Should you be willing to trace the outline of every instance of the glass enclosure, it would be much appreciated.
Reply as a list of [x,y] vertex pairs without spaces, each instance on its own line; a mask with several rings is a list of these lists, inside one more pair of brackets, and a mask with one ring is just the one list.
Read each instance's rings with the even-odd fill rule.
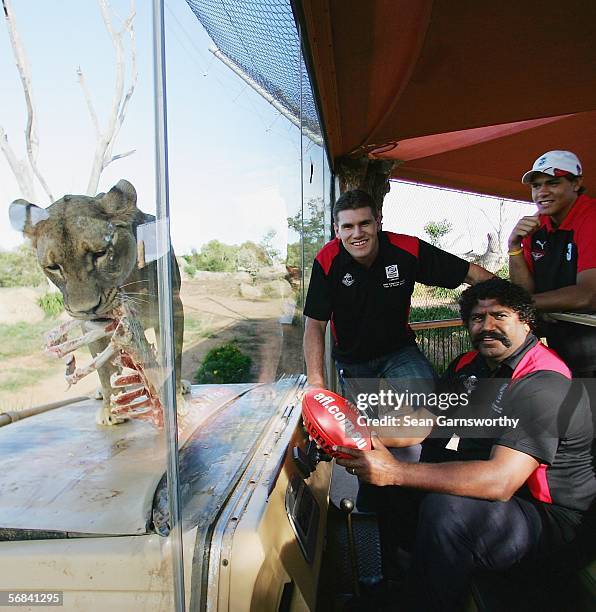
[[[252,8],[282,33],[276,44],[284,51],[283,79],[292,96],[273,99],[255,73],[266,79],[276,66],[258,63],[250,45],[262,44],[267,33],[240,14],[221,13],[207,2],[169,0],[164,4],[169,174],[169,217],[156,224],[156,168],[153,59],[154,38],[151,3],[122,0],[49,3],[6,1],[6,19],[0,31],[0,82],[4,100],[0,112],[0,190],[6,209],[0,254],[0,449],[5,475],[0,478],[0,589],[43,589],[63,591],[64,609],[165,610],[197,605],[196,549],[187,534],[200,530],[182,501],[183,548],[171,536],[172,523],[166,485],[167,450],[172,441],[164,428],[165,347],[159,338],[159,302],[173,296],[173,327],[165,336],[176,358],[175,376],[178,408],[178,446],[190,446],[203,423],[255,385],[302,373],[302,307],[313,257],[325,240],[329,221],[331,177],[289,3],[275,3],[275,20],[266,6]],[[243,39],[255,71],[249,74],[230,42],[239,23],[252,32],[253,40]],[[165,282],[158,264],[169,256],[159,236],[168,223],[171,237],[172,287]],[[184,562],[186,601],[176,597],[175,567]],[[235,473],[232,459],[222,462],[214,490]],[[187,492],[193,469],[181,460],[180,490]]]

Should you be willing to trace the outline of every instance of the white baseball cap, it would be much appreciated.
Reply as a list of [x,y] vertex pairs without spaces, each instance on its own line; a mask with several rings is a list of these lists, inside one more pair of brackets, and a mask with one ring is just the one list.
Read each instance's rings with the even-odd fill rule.
[[532,175],[536,172],[547,174],[554,176],[563,176],[570,174],[577,176],[582,175],[582,167],[579,158],[573,153],[569,151],[558,150],[549,151],[540,156],[534,163],[531,169],[522,176],[522,183],[529,183],[532,179]]

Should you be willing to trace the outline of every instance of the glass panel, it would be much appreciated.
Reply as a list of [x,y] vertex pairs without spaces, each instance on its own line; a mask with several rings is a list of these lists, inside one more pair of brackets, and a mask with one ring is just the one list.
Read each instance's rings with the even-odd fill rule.
[[[183,376],[199,384],[261,382],[273,381],[282,374],[302,372],[300,335],[290,339],[285,335],[295,317],[295,306],[300,298],[300,271],[295,264],[300,237],[288,229],[288,220],[300,215],[300,131],[263,97],[264,93],[240,64],[241,58],[227,56],[228,46],[214,53],[207,50],[214,44],[187,6],[171,4],[166,11],[169,105],[172,237],[182,274],[182,298],[185,310]],[[221,28],[232,28],[210,3],[192,3],[218,43],[225,44],[227,39]],[[250,27],[242,36],[255,35]]]
[[[302,135],[302,206],[300,212],[289,223],[296,237],[302,236],[301,244],[302,250],[298,253],[298,243],[295,243],[296,250],[291,252],[298,267],[302,261],[302,280],[300,306],[300,312],[304,307],[304,302],[309,285],[313,262],[317,253],[332,236],[331,214],[333,203],[331,197],[331,183],[332,177],[328,163],[328,158],[323,145],[322,131],[314,103],[312,88],[303,60],[302,63],[301,87],[302,113],[301,117]],[[327,380],[330,385],[335,377],[334,368],[331,364],[330,357],[331,348],[328,330],[327,351]],[[300,316],[300,328],[292,330],[296,333],[303,334],[303,317]]]
[[[329,172],[323,148],[311,139],[318,128],[310,115],[302,136],[296,103],[304,86],[295,31],[286,53],[289,69],[280,71],[294,93],[289,112],[275,105],[240,72],[207,50],[211,40],[185,2],[169,2],[165,9],[168,104],[171,233],[175,254],[173,287],[166,286],[156,266],[166,254],[157,237],[162,226],[153,222],[156,213],[151,4],[118,0],[94,3],[69,0],[52,6],[24,0],[15,7],[5,1],[17,35],[15,49],[23,55],[20,72],[7,30],[0,31],[0,84],[2,88],[0,188],[4,201],[27,200],[11,208],[11,223],[1,225],[4,250],[0,254],[2,366],[0,373],[0,455],[4,469],[0,481],[0,588],[63,590],[66,609],[173,610],[173,550],[166,481],[166,441],[158,397],[164,380],[164,346],[159,346],[158,303],[173,296],[175,320],[171,341],[179,353],[179,432],[186,604],[200,600],[205,581],[196,563],[213,515],[233,489],[247,454],[296,379],[279,382],[274,393],[248,394],[253,384],[303,372],[301,308],[312,260],[329,226]],[[94,422],[102,401],[87,398],[103,385],[109,411],[125,398],[127,421],[107,425]],[[88,344],[97,351],[110,344],[100,380],[91,360]],[[29,142],[24,137],[30,100],[34,103]],[[123,370],[129,378],[111,378],[106,368]],[[284,4],[284,23],[294,27],[290,7]],[[196,385],[183,396],[182,379]],[[228,414],[219,410],[241,396]],[[116,420],[111,412],[103,412],[103,422]],[[35,244],[22,241],[22,229]],[[280,407],[286,421],[293,412]],[[24,97],[21,76],[29,85]]]
[[[155,489],[166,470],[166,445],[159,392],[164,379],[162,351],[157,346],[158,299],[167,289],[158,281],[157,260],[160,256],[154,220],[155,204],[151,4],[118,0],[94,3],[71,0],[58,3],[4,2],[8,27],[0,30],[0,86],[2,90],[0,188],[4,202],[18,201],[10,208],[11,225],[3,222],[0,267],[2,368],[0,374],[0,460],[4,468],[0,481],[0,589],[62,591],[65,609],[173,609],[171,550],[165,518],[154,512]],[[192,416],[181,425],[181,436],[187,435]],[[97,386],[102,388],[105,401],[93,399]],[[30,240],[24,243],[20,229]],[[92,361],[91,352],[102,356]]]

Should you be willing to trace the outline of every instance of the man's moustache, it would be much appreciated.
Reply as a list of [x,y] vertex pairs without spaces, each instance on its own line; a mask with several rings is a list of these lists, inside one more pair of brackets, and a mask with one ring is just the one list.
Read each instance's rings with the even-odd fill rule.
[[483,340],[488,338],[498,340],[507,348],[511,347],[512,343],[506,335],[497,333],[486,332],[480,333],[475,336],[472,341],[473,344],[476,348]]

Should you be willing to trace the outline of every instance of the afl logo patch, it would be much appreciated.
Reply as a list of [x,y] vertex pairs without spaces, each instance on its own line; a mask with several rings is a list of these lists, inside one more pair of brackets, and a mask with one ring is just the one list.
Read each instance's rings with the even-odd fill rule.
[[355,281],[353,277],[350,273],[346,273],[342,280],[343,284],[348,287],[354,284]]
[[393,264],[395,265],[390,265],[385,267],[387,280],[388,279],[398,279],[399,277],[399,273],[397,265]]

